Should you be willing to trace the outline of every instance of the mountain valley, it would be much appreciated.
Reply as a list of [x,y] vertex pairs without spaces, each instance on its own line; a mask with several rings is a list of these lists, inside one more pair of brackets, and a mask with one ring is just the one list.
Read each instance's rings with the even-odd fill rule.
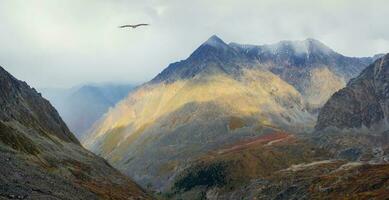
[[[388,105],[388,83],[389,55],[380,55],[360,58],[343,56],[316,40],[284,41],[271,45],[243,45],[235,43],[227,44],[216,36],[212,36],[195,50],[187,59],[170,65],[150,81],[135,88],[129,85],[117,86],[85,86],[71,90],[43,90],[44,95],[63,111],[59,113],[37,91],[0,68],[0,103],[2,112],[0,116],[0,169],[4,172],[0,177],[0,198],[9,199],[243,199],[383,199],[388,195],[389,179],[389,135],[387,123]],[[83,146],[73,134],[62,120],[60,114],[65,117],[68,124],[76,130]],[[82,147],[84,146],[103,158],[97,156]]]
[[99,85],[95,84],[88,84],[68,89],[54,88],[43,88],[38,90],[42,93],[42,96],[48,99],[58,111],[61,116],[72,132],[81,140],[97,120],[103,116],[103,114],[107,112],[109,108],[114,106],[119,101],[128,95],[128,94],[135,86],[128,84],[118,85],[120,84],[103,84]]
[[143,1],[130,0],[110,1],[99,0],[77,1],[40,0],[36,1],[0,0],[0,134],[0,200],[389,200],[389,51],[388,0],[348,0],[336,1],[322,0],[308,1],[270,0],[208,1],[153,0]]

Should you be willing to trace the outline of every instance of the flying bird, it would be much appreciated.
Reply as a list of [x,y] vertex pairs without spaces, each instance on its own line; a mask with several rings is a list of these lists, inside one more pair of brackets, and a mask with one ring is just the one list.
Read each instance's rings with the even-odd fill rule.
[[146,26],[150,25],[148,24],[142,23],[144,24],[140,24],[130,25],[131,24],[119,26],[119,28],[136,28],[140,26]]

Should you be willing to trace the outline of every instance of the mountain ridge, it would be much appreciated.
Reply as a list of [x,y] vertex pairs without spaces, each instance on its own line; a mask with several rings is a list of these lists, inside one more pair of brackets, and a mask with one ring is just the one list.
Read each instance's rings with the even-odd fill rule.
[[[0,84],[3,88],[0,90],[1,96],[0,101],[3,111],[0,115],[2,119],[7,121],[16,119],[21,120],[25,123],[29,121],[38,126],[36,127],[43,130],[46,132],[50,132],[54,135],[65,141],[72,142],[78,144],[80,144],[76,138],[72,134],[65,124],[59,116],[57,111],[50,104],[47,100],[40,101],[42,98],[35,89],[29,87],[26,82],[21,82],[11,75],[5,69],[0,66]],[[24,99],[26,103],[23,107],[17,105],[23,102],[20,102],[20,98]],[[39,107],[44,107],[48,110],[40,110]],[[19,94],[21,96],[16,96],[15,94]],[[30,99],[26,97],[32,97]],[[34,113],[34,115],[30,114]]]
[[388,82],[389,54],[386,54],[385,56],[379,59],[364,70],[361,73],[358,77],[350,80],[346,87],[334,94],[325,105],[319,115],[316,130],[320,130],[332,126],[340,128],[360,128],[363,126],[369,128],[381,122],[384,127],[388,122],[389,107],[388,100],[389,89],[387,86]]
[[34,89],[29,86],[26,82],[20,81],[0,67],[0,172],[0,199],[70,199],[152,199],[138,185],[115,169],[103,159],[86,150],[69,130],[53,106]]
[[[225,73],[230,75],[235,78],[239,77],[243,69],[267,69],[279,76],[285,81],[294,86],[305,98],[314,111],[322,106],[332,93],[342,88],[347,83],[349,79],[359,74],[362,69],[376,59],[379,55],[375,57],[365,57],[361,58],[344,56],[336,52],[321,42],[311,38],[299,41],[282,41],[277,43],[266,45],[241,45],[237,43],[226,44],[223,40],[214,35],[199,46],[187,59],[171,64],[148,83],[160,83],[164,82],[168,83],[183,79],[189,79],[199,74]],[[328,87],[331,93],[322,94],[316,91],[326,89],[317,87]],[[333,81],[328,81],[320,76],[324,76]],[[317,79],[318,81],[325,84],[315,84]]]

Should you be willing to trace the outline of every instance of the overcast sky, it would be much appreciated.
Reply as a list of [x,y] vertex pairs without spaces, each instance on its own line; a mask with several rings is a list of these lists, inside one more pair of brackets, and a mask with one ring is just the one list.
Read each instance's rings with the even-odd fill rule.
[[[18,78],[26,81],[34,87],[69,87],[89,82],[97,83],[106,82],[114,82],[137,83],[146,81],[152,78],[170,63],[184,59],[198,46],[210,36],[216,34],[227,42],[257,44],[272,43],[281,40],[300,40],[310,37],[320,40],[338,52],[350,56],[369,56],[383,52],[389,52],[389,0],[383,0],[223,0],[115,0],[0,0],[0,65]],[[124,30],[116,27],[129,23],[151,23],[150,27],[143,27],[133,30]]]

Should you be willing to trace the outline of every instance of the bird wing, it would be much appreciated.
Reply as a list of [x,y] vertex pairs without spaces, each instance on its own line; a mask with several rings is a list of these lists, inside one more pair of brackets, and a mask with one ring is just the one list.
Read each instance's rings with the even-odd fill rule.
[[132,27],[133,28],[135,26],[131,25],[121,25],[123,26],[119,26],[119,28],[123,28]]
[[144,26],[148,26],[150,24],[146,24],[142,23],[144,24],[137,24],[133,26],[135,27]]
[[129,25],[130,24],[126,25],[119,26],[119,28],[128,28],[126,27],[136,28],[140,26],[147,26],[150,24],[143,24]]

